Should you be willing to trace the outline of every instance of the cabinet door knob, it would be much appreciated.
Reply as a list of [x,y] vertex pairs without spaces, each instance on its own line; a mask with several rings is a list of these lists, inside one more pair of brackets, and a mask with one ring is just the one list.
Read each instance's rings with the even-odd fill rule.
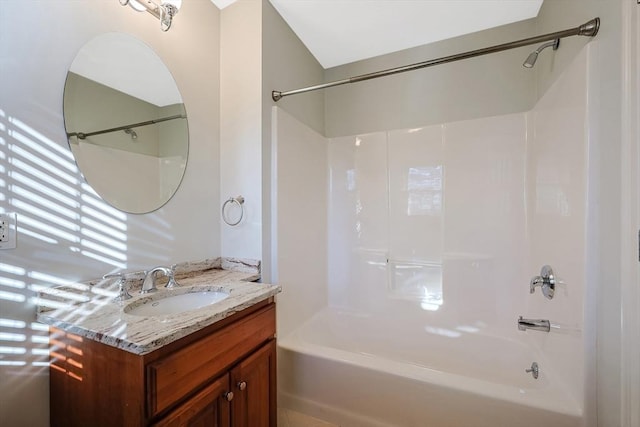
[[242,381],[237,384],[237,388],[242,391],[246,389],[247,385],[248,384],[244,381]]
[[223,396],[228,402],[232,401],[234,397],[234,393],[230,391],[225,393],[224,392]]

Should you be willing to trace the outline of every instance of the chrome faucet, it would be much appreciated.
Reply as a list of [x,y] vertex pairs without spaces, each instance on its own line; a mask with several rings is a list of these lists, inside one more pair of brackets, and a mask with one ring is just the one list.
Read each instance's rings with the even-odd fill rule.
[[156,273],[160,272],[169,278],[168,283],[164,286],[167,288],[172,288],[179,285],[175,280],[174,274],[176,265],[173,265],[171,268],[159,266],[152,269],[146,272],[141,291],[141,293],[148,293],[153,292],[157,290],[156,283]]
[[539,331],[550,332],[550,324],[549,320],[537,319],[525,319],[521,316],[519,316],[518,323],[518,330],[523,331],[530,329]]

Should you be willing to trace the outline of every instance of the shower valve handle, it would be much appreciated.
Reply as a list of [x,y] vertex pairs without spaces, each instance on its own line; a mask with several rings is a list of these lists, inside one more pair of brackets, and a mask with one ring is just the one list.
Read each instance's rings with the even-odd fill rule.
[[541,270],[540,276],[536,276],[531,279],[530,286],[530,293],[533,294],[537,285],[541,288],[543,295],[548,299],[552,299],[554,295],[556,282],[553,270],[549,265],[544,265]]

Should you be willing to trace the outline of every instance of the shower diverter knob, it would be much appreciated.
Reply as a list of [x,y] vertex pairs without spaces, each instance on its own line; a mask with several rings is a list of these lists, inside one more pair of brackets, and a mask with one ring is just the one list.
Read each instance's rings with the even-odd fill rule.
[[526,374],[527,373],[531,373],[534,379],[538,379],[539,373],[539,367],[537,363],[535,362],[533,362],[530,369],[525,369]]

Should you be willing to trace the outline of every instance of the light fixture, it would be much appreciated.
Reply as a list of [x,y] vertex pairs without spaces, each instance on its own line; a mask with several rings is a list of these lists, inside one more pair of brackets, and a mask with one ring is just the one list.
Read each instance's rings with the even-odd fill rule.
[[173,18],[178,12],[182,4],[182,0],[159,0],[160,4],[153,0],[119,0],[120,4],[124,6],[128,5],[135,10],[141,12],[146,11],[148,12],[160,20],[161,30],[164,31],[168,31],[171,26]]

